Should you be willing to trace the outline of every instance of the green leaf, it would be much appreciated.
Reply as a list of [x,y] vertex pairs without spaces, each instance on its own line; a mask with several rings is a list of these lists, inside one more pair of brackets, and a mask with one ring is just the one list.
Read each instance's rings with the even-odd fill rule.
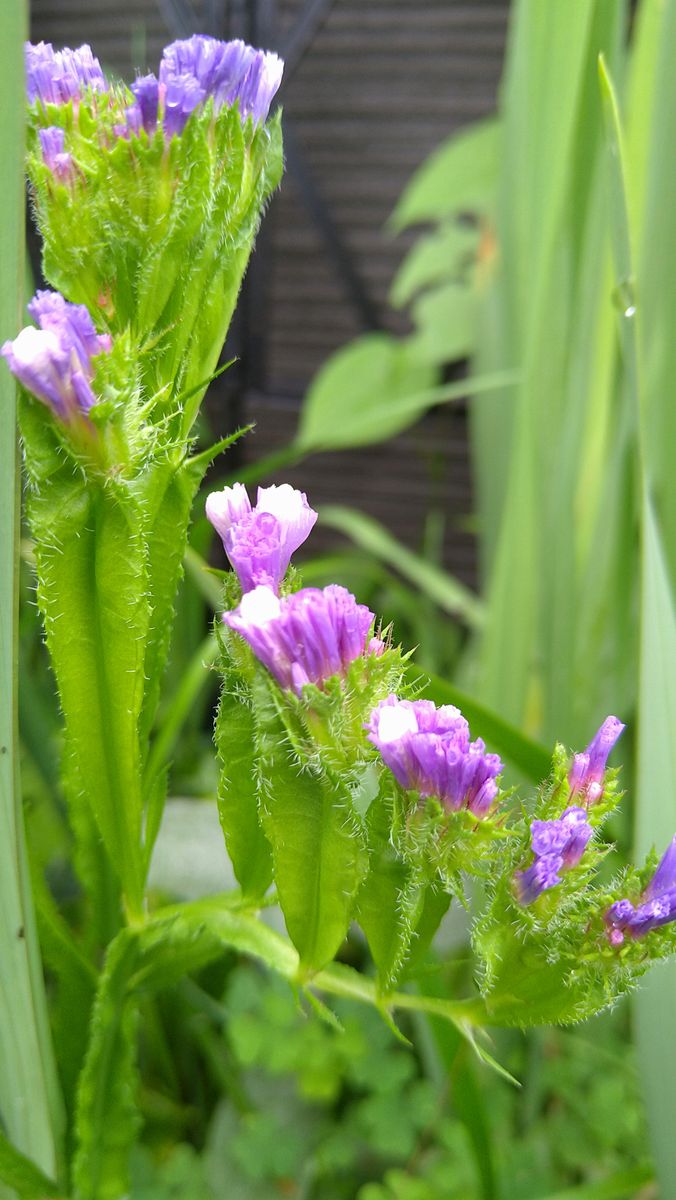
[[220,699],[215,729],[215,739],[220,765],[218,793],[219,815],[228,851],[236,877],[245,895],[257,900],[264,895],[272,880],[272,865],[270,845],[262,830],[258,809],[257,751],[255,713],[247,696],[229,694],[227,677]]
[[448,613],[463,620],[470,627],[479,628],[483,620],[483,608],[480,600],[471,591],[440,568],[424,559],[404,546],[373,518],[354,510],[339,506],[321,506],[320,518],[323,523],[343,533],[354,541],[359,547],[394,569]]
[[394,279],[390,293],[390,302],[396,307],[404,307],[421,290],[444,283],[454,276],[461,278],[468,263],[472,262],[477,251],[479,232],[475,226],[456,221],[451,223],[445,223],[431,233],[419,237],[405,258]]
[[4,1184],[12,1189],[21,1200],[43,1200],[47,1197],[58,1197],[60,1193],[56,1184],[45,1176],[31,1160],[23,1155],[11,1144],[0,1129],[0,1184]]
[[500,128],[497,120],[489,119],[475,124],[455,134],[430,156],[416,173],[401,197],[390,220],[391,227],[397,232],[415,223],[434,220],[464,212],[486,212],[492,205],[497,179],[497,165],[500,140]]
[[369,866],[364,836],[346,782],[316,761],[300,761],[273,697],[272,686],[259,675],[255,695],[258,730],[258,766],[262,825],[272,847],[275,883],[288,932],[299,953],[303,972],[315,972],[333,958],[345,937],[354,911],[356,895]]
[[[9,371],[3,366],[0,382],[0,1120],[16,1150],[2,1140],[0,1177],[14,1169],[11,1185],[20,1191],[22,1151],[45,1171],[55,1174],[61,1134],[62,1114],[50,1035],[24,837],[17,720],[18,600],[20,482],[16,426],[16,384]],[[0,290],[0,342],[14,337],[25,322],[23,305],[25,184],[24,179],[24,66],[23,43],[27,33],[27,5],[18,2],[0,7],[0,32],[3,66],[0,76],[0,150],[3,166],[3,206],[0,236],[2,283]]]
[[136,502],[123,485],[110,483],[100,489],[68,475],[66,470],[31,497],[30,514],[35,534],[39,584],[38,596],[66,723],[69,774],[73,808],[84,801],[93,813],[111,863],[122,883],[130,910],[139,912],[142,901],[141,825],[142,813],[139,730],[143,702],[145,653],[150,616],[145,552],[141,535],[142,518]]
[[429,405],[421,395],[432,387],[436,376],[431,369],[412,360],[407,345],[384,333],[373,333],[357,339],[334,354],[315,376],[305,397],[295,446],[298,453],[342,448],[382,440],[406,427]]
[[425,364],[431,367],[441,367],[470,357],[475,345],[477,321],[477,295],[471,287],[458,282],[450,282],[424,292],[412,304],[412,314],[417,330],[408,340],[406,344],[410,359],[415,363]]

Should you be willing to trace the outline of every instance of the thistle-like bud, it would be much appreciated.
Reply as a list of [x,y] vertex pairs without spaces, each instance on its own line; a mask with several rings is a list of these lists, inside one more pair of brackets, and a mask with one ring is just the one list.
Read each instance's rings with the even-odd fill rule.
[[626,726],[614,716],[609,716],[603,723],[585,751],[574,756],[568,777],[571,798],[580,792],[588,805],[596,803],[600,800],[603,793],[603,782],[607,758]]
[[85,90],[90,89],[96,92],[105,92],[108,86],[98,60],[93,54],[90,46],[86,44],[74,50],[68,48],[55,52],[51,44],[42,42],[36,45],[26,42],[25,47],[25,56],[28,100],[31,104],[38,100],[43,104],[62,104],[79,99]]
[[246,593],[236,609],[223,615],[223,621],[246,640],[256,656],[283,687],[300,695],[304,686],[309,683],[320,685],[329,678],[344,675],[349,664],[365,653],[375,615],[342,586],[331,585],[323,589],[307,588],[281,599],[268,586],[258,586]]
[[188,39],[177,41],[165,48],[160,68],[160,83],[169,88],[179,79],[183,81],[192,79],[204,97],[212,96],[216,112],[224,105],[238,104],[242,118],[251,116],[255,124],[262,123],[267,117],[271,102],[280,85],[283,71],[283,62],[276,54],[253,49],[241,41],[222,42],[210,37],[198,34]]
[[612,904],[605,915],[609,941],[613,946],[620,946],[624,941],[626,936],[636,939],[644,936],[651,931],[676,919],[676,838],[675,836],[662,858],[651,881],[649,882],[636,906],[628,899],[622,899]]
[[38,324],[38,329],[31,326],[24,328],[14,340],[5,342],[0,351],[7,360],[11,371],[27,389],[50,408],[60,420],[68,422],[79,413],[86,414],[97,401],[91,386],[93,376],[92,357],[111,350],[112,342],[109,335],[98,335],[86,306],[69,304],[59,292],[39,291],[28,306],[29,313]]
[[390,695],[374,709],[367,727],[369,739],[378,749],[384,762],[404,789],[417,791],[423,797],[436,797],[450,810],[468,809],[479,818],[486,816],[497,794],[496,778],[504,767],[498,755],[486,753],[482,738],[470,743],[468,723],[455,706],[436,707],[430,700],[409,701]]
[[530,867],[515,874],[515,882],[518,899],[523,904],[531,904],[543,891],[561,883],[560,873],[577,866],[592,835],[592,830],[587,820],[585,809],[577,807],[568,807],[560,818],[549,820],[534,820],[531,825],[531,845],[535,858]]
[[248,592],[262,584],[277,592],[288,567],[292,555],[309,535],[317,519],[317,513],[310,508],[305,494],[285,484],[258,489],[256,506],[253,510],[244,485],[238,484],[210,494],[206,503],[206,515],[221,537],[228,557],[239,578],[243,592]]
[[55,126],[50,126],[38,131],[40,144],[44,161],[58,181],[67,181],[73,174],[73,160],[71,154],[65,151],[65,133],[62,128]]

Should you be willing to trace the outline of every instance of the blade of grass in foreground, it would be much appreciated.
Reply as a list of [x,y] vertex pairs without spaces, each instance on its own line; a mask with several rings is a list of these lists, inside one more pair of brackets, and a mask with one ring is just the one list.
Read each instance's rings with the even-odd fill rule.
[[[17,654],[18,483],[14,383],[3,363],[0,375],[0,1064],[0,1115],[8,1135],[18,1150],[52,1176],[56,1171],[56,1134],[60,1112],[28,874],[18,782],[16,666]],[[17,0],[0,8],[0,43],[3,48],[3,69],[0,73],[0,159],[4,166],[3,211],[0,251],[4,274],[0,288],[0,343],[18,332],[23,275],[23,42],[26,26],[25,6]]]
[[[623,357],[636,414],[641,495],[641,587],[636,808],[636,839],[639,856],[656,844],[660,852],[673,835],[676,816],[672,794],[676,780],[676,614],[662,537],[654,505],[655,455],[651,453],[649,423],[655,413],[645,389],[648,377],[641,355],[643,346],[636,330],[642,319],[641,307],[629,302],[620,316]],[[676,968],[673,962],[648,978],[635,1002],[640,1066],[660,1184],[664,1197],[676,1195],[676,1147],[673,1137],[673,1117],[676,1110],[676,1047],[673,1000],[676,989]],[[633,262],[627,199],[627,167],[617,99],[603,59],[599,64],[601,90],[606,116],[609,146],[609,175],[614,257],[619,288],[633,285]],[[665,41],[676,41],[676,3],[665,7]]]

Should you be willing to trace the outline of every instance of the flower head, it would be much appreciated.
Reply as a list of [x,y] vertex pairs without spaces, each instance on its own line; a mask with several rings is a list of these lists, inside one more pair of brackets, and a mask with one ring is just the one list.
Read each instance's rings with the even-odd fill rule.
[[44,162],[49,168],[56,179],[63,181],[71,177],[73,173],[73,160],[71,154],[65,151],[65,131],[57,126],[51,126],[39,130],[39,138]]
[[502,763],[497,755],[486,753],[482,739],[470,743],[468,723],[455,706],[436,707],[430,700],[409,701],[390,695],[373,710],[367,727],[369,739],[378,749],[386,765],[404,789],[417,791],[422,797],[436,796],[448,809],[457,810],[467,808],[478,817],[486,816],[497,793],[496,778],[502,769]]
[[160,83],[169,89],[174,81],[192,79],[204,98],[212,96],[216,111],[225,105],[238,104],[242,117],[251,116],[256,124],[263,122],[267,117],[271,101],[280,86],[283,70],[283,63],[276,54],[256,50],[239,40],[225,42],[197,33],[190,38],[176,41],[165,48],[159,72]]
[[331,677],[343,675],[350,663],[365,653],[374,615],[342,586],[331,585],[323,589],[307,588],[281,599],[268,586],[258,586],[245,594],[236,610],[223,614],[223,621],[246,640],[257,657],[283,687],[299,694],[306,683],[320,684]]
[[90,46],[85,44],[75,50],[66,48],[55,52],[51,44],[42,42],[36,45],[26,42],[25,47],[25,56],[28,99],[31,104],[38,100],[43,103],[62,104],[81,97],[84,90],[89,89],[96,92],[107,91],[107,84],[98,60],[93,54]]
[[228,557],[239,578],[243,591],[248,592],[260,585],[268,586],[276,592],[286,572],[292,555],[307,538],[317,519],[317,513],[310,508],[305,494],[285,484],[258,489],[256,507],[252,508],[244,485],[238,484],[210,494],[206,503],[207,516],[221,537]]
[[622,899],[612,904],[605,915],[609,939],[612,945],[618,946],[623,943],[626,935],[635,939],[643,936],[652,930],[676,919],[676,838],[675,836],[662,858],[651,881],[647,885],[641,898],[641,903],[636,906],[628,899]]
[[38,325],[37,329],[31,326],[24,328],[13,342],[5,342],[0,352],[6,358],[13,373],[28,390],[50,407],[61,420],[67,421],[79,412],[86,414],[97,401],[90,384],[93,376],[91,361],[93,356],[110,350],[112,345],[109,335],[98,335],[86,306],[69,304],[59,292],[39,291],[28,306],[28,311]]
[[596,803],[601,797],[603,790],[603,780],[608,756],[625,728],[625,725],[614,716],[609,716],[603,723],[585,751],[574,756],[568,777],[571,798],[578,793],[582,793],[588,803]]
[[515,880],[518,897],[522,904],[531,904],[543,891],[561,883],[560,872],[570,869],[578,865],[592,835],[592,829],[588,822],[585,810],[578,807],[568,807],[560,818],[548,820],[534,820],[531,825],[531,845],[535,858],[530,867],[515,874]]

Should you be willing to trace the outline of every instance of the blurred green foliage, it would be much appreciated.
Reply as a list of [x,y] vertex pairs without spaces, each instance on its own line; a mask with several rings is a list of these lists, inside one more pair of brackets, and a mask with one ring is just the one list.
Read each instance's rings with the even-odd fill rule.
[[434,1028],[419,1029],[416,1054],[399,1043],[375,1013],[340,1002],[335,1005],[342,1029],[333,1029],[302,1012],[290,988],[245,964],[232,970],[211,1027],[220,1051],[228,1055],[231,1089],[216,1105],[199,1151],[163,1138],[161,1127],[150,1128],[156,1139],[154,1158],[146,1149],[135,1156],[133,1200],[262,1200],[277,1196],[314,1200],[549,1200],[576,1184],[586,1183],[585,1197],[612,1195],[599,1189],[614,1178],[618,1198],[634,1196],[633,1188],[651,1177],[645,1162],[646,1133],[624,1013],[585,1025],[574,1033],[552,1031],[504,1040],[510,1068],[527,1079],[523,1092],[484,1072],[474,1080],[475,1103],[488,1127],[495,1172],[487,1185],[460,1087],[466,1089],[467,1052],[460,1046],[448,1072],[428,1060],[436,1054]]

